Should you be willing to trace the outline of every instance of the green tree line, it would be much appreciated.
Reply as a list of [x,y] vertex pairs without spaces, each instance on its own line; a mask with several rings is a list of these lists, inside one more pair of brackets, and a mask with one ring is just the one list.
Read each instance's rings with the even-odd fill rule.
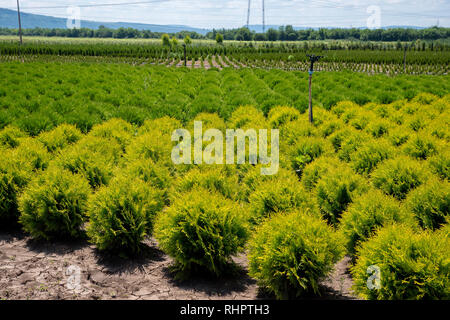
[[[424,29],[402,28],[380,29],[371,30],[354,28],[350,29],[335,28],[331,29],[322,28],[318,29],[295,30],[293,26],[288,25],[279,27],[279,29],[270,29],[264,33],[257,33],[246,28],[214,30],[204,35],[195,32],[183,31],[169,34],[170,37],[174,37],[178,39],[183,39],[187,36],[193,39],[206,39],[217,40],[217,35],[220,34],[219,38],[223,37],[224,40],[252,41],[293,41],[316,40],[349,40],[372,41],[405,41],[428,40],[441,40],[450,38],[450,28],[433,27]],[[24,29],[23,34],[29,36],[34,36],[86,38],[147,38],[156,39],[161,38],[164,33],[160,32],[153,32],[149,30],[139,30],[131,28],[126,28],[112,29],[101,26],[97,29],[90,29],[86,28],[74,29],[54,29],[42,28]],[[18,29],[0,28],[0,35],[18,35]]]

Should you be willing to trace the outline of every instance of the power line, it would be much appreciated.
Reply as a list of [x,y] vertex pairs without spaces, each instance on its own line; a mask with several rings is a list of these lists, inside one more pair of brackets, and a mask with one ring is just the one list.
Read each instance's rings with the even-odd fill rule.
[[87,4],[83,5],[83,4],[77,5],[73,5],[51,6],[42,6],[26,7],[22,7],[22,9],[63,9],[73,7],[100,7],[115,6],[134,5],[145,4],[149,4],[161,2],[171,2],[174,0],[149,0],[148,1],[130,2],[118,3],[114,3],[92,4]]

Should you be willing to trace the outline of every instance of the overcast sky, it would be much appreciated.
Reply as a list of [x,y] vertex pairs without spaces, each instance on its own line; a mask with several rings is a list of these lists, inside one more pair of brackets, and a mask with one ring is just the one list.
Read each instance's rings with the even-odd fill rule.
[[[436,25],[450,27],[450,0],[297,0],[265,0],[267,25],[285,25],[289,24],[302,27],[364,27],[372,25],[378,21],[383,26],[398,25],[421,26],[425,27]],[[99,0],[95,1],[81,0],[57,0],[49,1],[27,0],[20,0],[21,8],[25,12],[63,17],[67,17],[67,5],[98,5],[94,7],[81,7],[81,20],[136,22],[154,24],[175,24],[206,28],[223,28],[240,27],[246,24],[248,0],[150,0],[146,2],[142,0]],[[251,9],[250,24],[262,24],[262,0],[251,0]],[[16,5],[16,0],[0,0],[0,7],[13,9]],[[119,4],[115,6],[97,6],[103,4]],[[376,20],[378,11],[380,19]]]

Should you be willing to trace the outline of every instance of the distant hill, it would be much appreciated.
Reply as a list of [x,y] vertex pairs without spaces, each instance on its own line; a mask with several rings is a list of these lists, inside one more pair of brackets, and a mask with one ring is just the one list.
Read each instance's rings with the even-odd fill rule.
[[[210,30],[181,25],[162,25],[122,22],[105,22],[97,21],[81,20],[81,28],[97,29],[102,25],[108,28],[117,29],[122,27],[125,28],[131,28],[139,30],[149,30],[153,32],[159,32],[174,33],[184,31],[196,32],[203,35],[212,30]],[[38,27],[51,29],[54,28],[60,28],[65,29],[66,27],[67,20],[63,18],[59,18],[50,16],[33,14],[23,12],[21,13],[22,21],[22,27],[26,29]],[[18,28],[17,15],[17,11],[8,9],[0,8],[0,27],[7,28]],[[262,25],[250,25],[249,29],[258,33],[262,33],[263,29]],[[395,28],[400,28],[423,29],[422,27],[410,26],[387,26],[382,29]],[[267,25],[265,29],[266,31],[272,28],[278,30],[280,26],[278,25]],[[298,27],[293,26],[295,30],[301,30],[312,29],[316,30],[320,28]],[[357,28],[361,30],[365,28]]]
[[[184,31],[196,32],[205,35],[209,30],[180,25],[161,25],[136,23],[120,22],[102,22],[85,20],[81,20],[81,28],[97,29],[102,25],[108,28],[117,29],[122,27],[127,28],[131,28],[139,30],[149,30],[153,32],[161,32],[174,33]],[[21,12],[22,26],[25,29],[38,27],[45,28],[66,28],[67,19],[49,16]],[[18,22],[17,11],[8,9],[0,8],[0,27],[7,28],[18,28]]]

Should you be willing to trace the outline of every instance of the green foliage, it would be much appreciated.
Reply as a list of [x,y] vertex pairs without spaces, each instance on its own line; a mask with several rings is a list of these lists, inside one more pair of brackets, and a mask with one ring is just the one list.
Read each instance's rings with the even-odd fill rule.
[[162,45],[165,46],[170,46],[170,38],[168,34],[163,34],[161,38],[162,42]]
[[441,179],[445,179],[448,181],[450,178],[450,152],[447,150],[429,159],[429,164],[431,171],[441,178]]
[[330,168],[326,175],[320,178],[317,184],[315,192],[320,211],[326,220],[333,225],[337,225],[341,214],[346,210],[348,205],[358,196],[367,191],[368,187],[365,180],[361,176],[354,174],[349,168]]
[[84,175],[89,182],[92,188],[97,188],[103,185],[107,185],[114,173],[114,169],[118,162],[122,154],[122,148],[116,141],[97,137],[86,136],[76,144],[69,147],[64,150],[55,161],[55,164],[74,173],[78,173]]
[[103,123],[94,126],[89,134],[90,136],[104,138],[110,140],[114,140],[121,145],[123,149],[129,144],[135,132],[135,130],[131,124],[121,119],[112,119]]
[[278,107],[271,109],[268,115],[268,121],[271,128],[279,128],[292,121],[294,121],[300,118],[300,113],[297,109],[290,107]]
[[217,33],[216,37],[215,41],[216,39],[216,43],[221,44],[223,43],[224,39],[223,35],[219,33]]
[[82,137],[82,133],[75,126],[63,124],[48,132],[43,132],[38,136],[38,140],[43,143],[49,152],[53,152],[61,150],[68,146],[77,142]]
[[327,141],[323,139],[311,137],[300,137],[295,145],[291,148],[290,153],[290,157],[292,162],[291,167],[301,176],[302,173],[305,166],[312,162],[331,148],[328,148]]
[[0,146],[6,147],[9,148],[13,148],[17,147],[20,143],[20,138],[24,138],[28,135],[20,129],[16,127],[12,126],[8,126],[0,130]]
[[388,138],[392,145],[396,147],[400,146],[406,143],[408,140],[410,136],[410,132],[405,128],[400,126],[390,131]]
[[259,224],[263,220],[268,218],[281,212],[288,211],[297,208],[306,208],[313,209],[315,206],[314,202],[310,200],[297,178],[293,174],[285,177],[278,177],[275,179],[270,179],[263,181],[256,185],[255,191],[250,194],[249,201],[250,221],[255,224]]
[[438,149],[437,142],[432,138],[427,136],[422,133],[412,136],[404,147],[404,152],[408,155],[415,158],[424,160],[438,153],[437,147]]
[[302,184],[307,191],[310,191],[316,188],[317,183],[321,177],[326,176],[330,170],[332,171],[338,168],[345,168],[346,166],[340,162],[337,158],[324,156],[317,159],[308,165],[304,168],[303,173],[301,180]]
[[20,214],[19,222],[23,225],[24,230],[28,232],[35,238],[41,238],[49,240],[56,238],[76,238],[82,236],[82,226],[86,219],[87,200],[91,191],[88,183],[84,177],[80,175],[75,175],[68,171],[53,166],[43,173],[35,177],[29,184],[18,199]]
[[372,181],[373,185],[381,190],[386,194],[391,195],[400,200],[404,199],[409,192],[423,183],[427,177],[427,172],[419,162],[403,157],[399,157],[394,159],[388,160],[379,165],[377,169],[372,174]]
[[177,192],[173,197],[178,197],[179,195],[200,187],[209,192],[216,192],[229,199],[236,200],[239,195],[239,191],[238,176],[226,168],[216,167],[209,168],[209,166],[203,170],[199,169],[193,169],[188,172],[175,183]]
[[177,265],[178,277],[185,277],[196,271],[207,271],[218,276],[226,272],[230,264],[230,258],[242,250],[248,237],[248,232],[244,215],[240,206],[236,203],[223,197],[215,192],[199,189],[195,189],[178,197],[167,211],[158,215],[155,226],[155,235],[161,249],[173,258]]
[[420,225],[422,228],[433,230],[440,228],[447,220],[450,215],[450,184],[447,182],[443,182],[436,179],[432,179],[411,192],[406,199],[406,206],[414,214]]
[[394,153],[391,146],[385,141],[381,140],[377,140],[375,141],[371,141],[358,148],[356,152],[352,153],[350,157],[352,166],[355,171],[360,174],[369,174],[375,169],[378,164],[386,159],[390,158]]
[[26,159],[21,159],[17,158],[17,153],[13,150],[0,150],[3,156],[0,160],[0,224],[5,225],[17,222],[19,214],[17,200],[18,196],[31,179],[32,177],[32,168],[30,163],[26,162]]
[[[446,300],[450,298],[450,268],[448,254],[450,247],[450,238],[444,233],[436,233],[424,232],[420,233],[402,225],[391,225],[379,231],[375,237],[364,243],[357,251],[358,258],[354,267],[350,268],[355,283],[354,288],[356,292],[364,298],[372,300],[418,300],[441,299]],[[380,288],[369,289],[367,285],[369,266],[377,266],[380,270]]]
[[125,168],[119,168],[118,171],[123,170],[124,174],[129,177],[139,178],[139,179],[153,187],[163,191],[163,198],[166,204],[170,203],[169,202],[169,192],[173,182],[173,180],[168,169],[160,164],[156,164],[150,159],[139,159],[127,163]]
[[232,128],[235,129],[240,128],[244,129],[253,128],[263,128],[267,127],[267,121],[263,113],[259,110],[253,107],[249,106],[243,106],[236,109],[232,114],[228,122],[228,128]]
[[357,198],[341,216],[339,228],[345,238],[347,250],[351,255],[355,256],[355,251],[357,246],[371,238],[375,234],[379,228],[395,223],[402,223],[414,225],[414,220],[412,215],[404,210],[398,201],[391,197],[384,195],[380,190],[370,190],[369,192]]
[[281,214],[267,221],[258,227],[249,244],[249,274],[258,280],[260,284],[276,294],[277,299],[298,298],[310,293],[320,294],[319,282],[332,270],[334,265],[343,255],[343,248],[341,239],[338,234],[321,219],[302,210],[298,210],[289,214]]
[[43,144],[35,139],[31,138],[25,138],[20,141],[20,145],[14,150],[16,159],[26,162],[30,165],[32,170],[43,170],[47,168],[50,160],[50,156],[47,150]]
[[113,180],[109,186],[105,186],[101,188],[93,195],[89,201],[89,221],[87,233],[93,243],[101,250],[105,250],[124,255],[135,255],[139,253],[142,247],[142,241],[152,233],[156,214],[161,211],[164,205],[162,197],[162,192],[144,183],[137,179],[123,176],[119,176]]

